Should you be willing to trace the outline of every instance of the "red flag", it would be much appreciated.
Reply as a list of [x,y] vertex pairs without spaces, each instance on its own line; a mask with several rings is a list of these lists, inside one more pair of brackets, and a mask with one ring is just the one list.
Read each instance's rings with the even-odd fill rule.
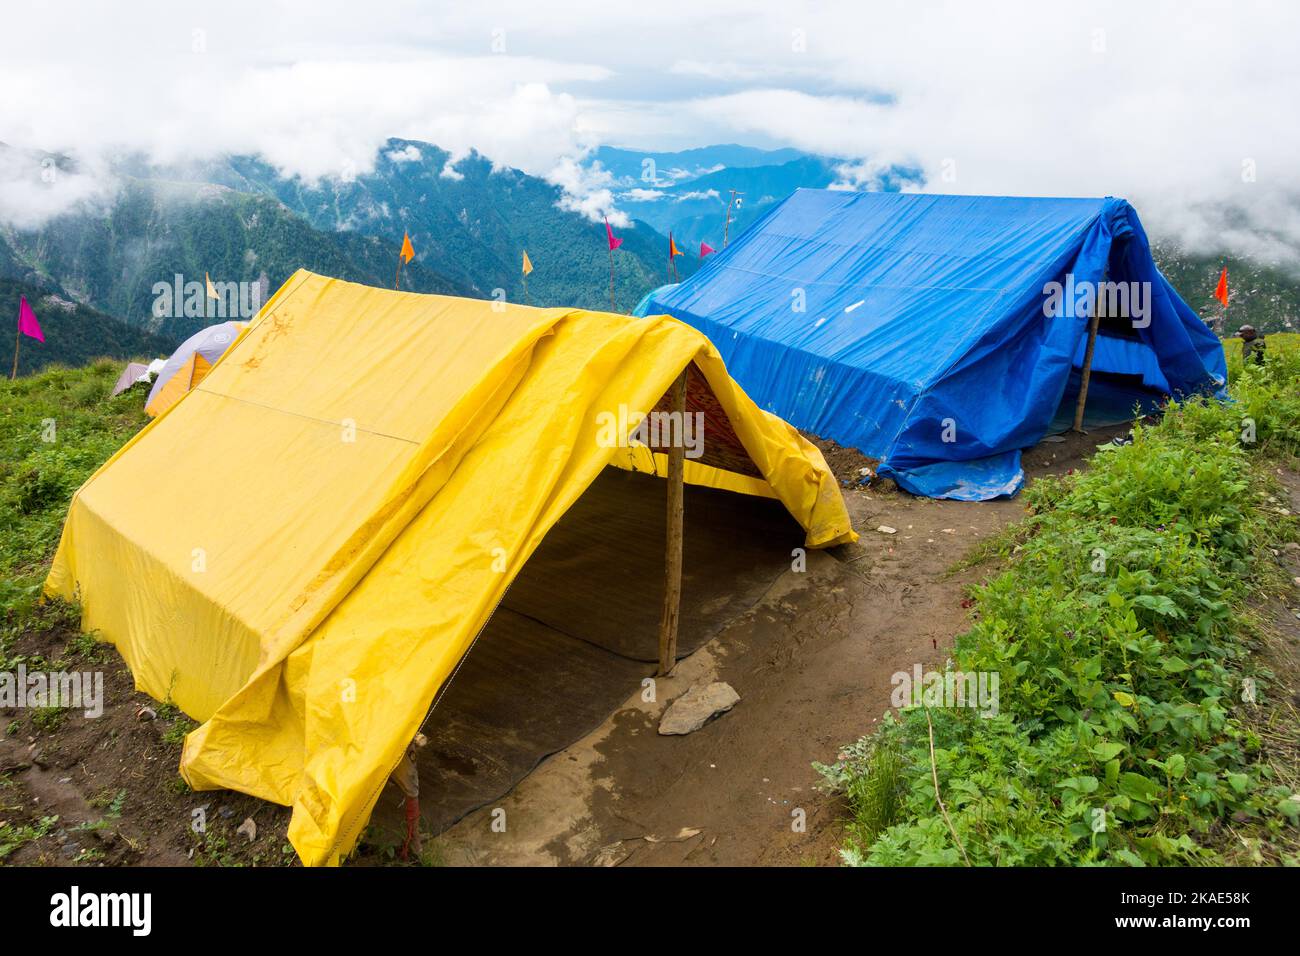
[[716,250],[704,242],[700,242],[700,258],[703,258],[710,254],[714,253]]
[[1226,308],[1228,305],[1228,274],[1226,265],[1222,270],[1217,286],[1214,293],[1214,297]]
[[614,236],[607,217],[605,217],[605,224],[607,229],[608,247],[610,251],[616,250],[622,244],[623,240]]
[[677,248],[671,230],[670,233],[670,247],[669,251],[670,259],[677,256],[683,255],[683,253]]
[[43,333],[34,312],[25,297],[20,297],[20,308],[18,320],[18,332],[45,343]]

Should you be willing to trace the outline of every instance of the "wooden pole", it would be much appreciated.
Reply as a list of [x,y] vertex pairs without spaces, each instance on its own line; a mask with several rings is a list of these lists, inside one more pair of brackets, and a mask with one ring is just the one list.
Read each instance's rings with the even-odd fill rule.
[[11,381],[16,380],[16,376],[18,369],[20,344],[21,338],[21,327],[16,325],[15,344],[15,350],[13,368],[11,375]]
[[614,291],[615,278],[613,248],[608,249],[610,265],[610,284],[609,289],[611,312],[617,311],[615,301],[615,289]]
[[659,676],[667,676],[675,666],[680,609],[684,510],[684,439],[687,372],[689,365],[672,384],[670,392],[672,420],[677,430],[667,451],[667,522],[664,601],[659,633]]
[[1085,408],[1092,364],[1100,317],[1100,291],[1094,303],[1093,313],[1090,321],[1087,344],[1081,370],[1081,382],[1072,431],[1082,434],[1085,433],[1083,427]]
[[526,305],[530,305],[527,280],[527,272],[523,272],[523,288]]
[[731,190],[731,199],[727,199],[727,220],[723,225],[723,248],[727,248],[727,236],[731,231],[731,210],[732,204],[736,202],[736,195],[746,195],[743,193],[739,193],[735,190]]
[[403,261],[401,253],[399,252],[397,263],[395,282],[395,290],[400,290],[400,275],[402,263]]

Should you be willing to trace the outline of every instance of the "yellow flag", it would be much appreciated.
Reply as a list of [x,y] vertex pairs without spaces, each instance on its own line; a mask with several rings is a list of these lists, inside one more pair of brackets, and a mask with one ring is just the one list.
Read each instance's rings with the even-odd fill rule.
[[525,249],[522,258],[522,274],[527,275],[533,271],[533,266]]
[[205,272],[206,293],[209,298],[220,300],[220,296],[213,285],[207,272]]
[[409,263],[415,256],[414,250],[408,234],[404,230],[404,236],[402,246],[399,254],[403,261]]

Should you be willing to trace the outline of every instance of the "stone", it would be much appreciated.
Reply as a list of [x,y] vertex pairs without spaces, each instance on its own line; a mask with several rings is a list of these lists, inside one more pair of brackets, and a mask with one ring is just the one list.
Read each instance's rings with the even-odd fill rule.
[[696,684],[669,705],[662,718],[658,730],[660,735],[684,735],[698,730],[714,716],[729,710],[740,700],[739,694],[726,682],[714,682],[709,684]]
[[629,857],[632,851],[624,847],[623,842],[619,841],[602,847],[597,853],[592,861],[591,865],[595,867],[616,867]]

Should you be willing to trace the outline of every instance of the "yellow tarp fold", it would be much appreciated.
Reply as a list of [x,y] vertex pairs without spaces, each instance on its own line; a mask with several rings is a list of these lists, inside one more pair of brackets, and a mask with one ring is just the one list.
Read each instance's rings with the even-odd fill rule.
[[855,538],[838,487],[816,449],[784,422],[757,409],[729,377],[715,349],[700,333],[672,319],[535,308],[369,288],[300,271],[270,300],[240,339],[194,387],[91,477],[74,498],[45,590],[82,601],[84,625],[118,646],[144,692],[173,701],[203,724],[187,739],[181,771],[195,789],[229,787],[294,807],[289,837],[306,864],[337,863],[355,843],[388,776],[435,698],[542,537],[608,464],[650,470],[653,457],[644,449],[614,448],[599,440],[602,413],[652,408],[681,370],[694,361],[762,477],[748,477],[689,462],[688,481],[779,498],[805,529],[809,547],[825,547]]

